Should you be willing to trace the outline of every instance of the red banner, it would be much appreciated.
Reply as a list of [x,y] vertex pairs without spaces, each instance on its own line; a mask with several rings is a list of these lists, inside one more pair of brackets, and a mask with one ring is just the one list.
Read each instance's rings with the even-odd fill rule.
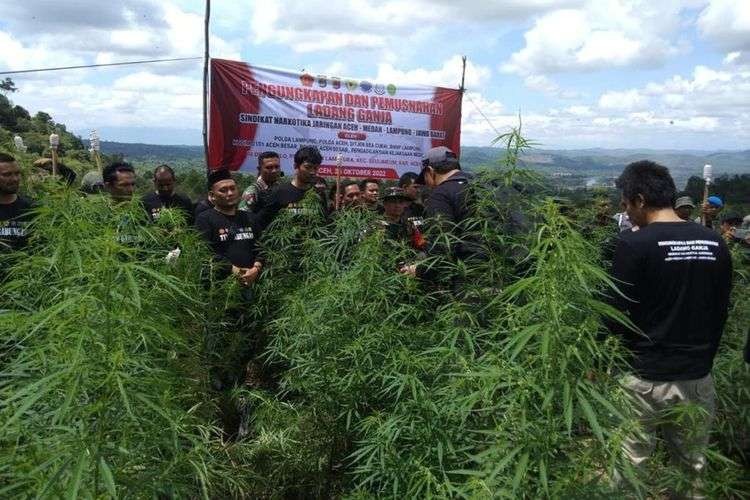
[[211,59],[209,142],[209,169],[226,167],[232,170],[256,170],[258,155],[265,151],[275,151],[281,156],[283,170],[292,173],[294,153],[302,146],[317,146],[324,158],[320,175],[333,176],[336,172],[336,159],[339,154],[342,160],[342,176],[394,179],[407,171],[420,171],[423,152],[434,146],[445,145],[460,154],[461,90],[422,86],[401,87],[397,84],[256,67],[242,62]]

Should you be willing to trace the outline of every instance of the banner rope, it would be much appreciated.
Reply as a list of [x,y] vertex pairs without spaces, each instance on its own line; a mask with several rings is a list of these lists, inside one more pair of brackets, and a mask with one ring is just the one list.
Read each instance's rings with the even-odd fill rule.
[[494,131],[497,135],[498,136],[502,135],[501,133],[494,125],[489,119],[482,111],[479,107],[473,100],[468,92],[464,94],[469,100],[475,108],[480,115],[486,120],[488,124]]

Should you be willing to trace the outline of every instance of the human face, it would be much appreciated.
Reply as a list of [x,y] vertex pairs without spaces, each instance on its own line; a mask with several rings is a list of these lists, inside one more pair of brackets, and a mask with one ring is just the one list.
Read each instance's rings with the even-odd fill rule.
[[7,162],[3,163],[0,163],[0,195],[10,195],[17,194],[20,186],[20,170],[16,162]]
[[312,164],[308,162],[304,162],[296,167],[296,175],[299,183],[305,185],[309,185],[314,183],[315,177],[317,177],[318,170],[320,166],[319,164]]
[[621,206],[626,212],[631,222],[635,225],[641,227],[645,227],[648,223],[646,216],[645,204],[641,195],[638,195],[635,200],[628,200],[623,196],[621,196]]
[[718,214],[721,210],[721,208],[715,205],[709,203],[704,207],[706,207],[704,211],[705,215],[708,219],[713,220]]
[[676,209],[675,210],[675,211],[682,220],[688,221],[690,220],[692,216],[693,208],[689,206],[682,206]]
[[232,179],[227,179],[217,182],[213,185],[210,193],[211,197],[210,201],[212,201],[217,208],[224,210],[230,210],[235,208],[238,206],[240,199],[240,194],[235,181]]
[[128,201],[131,199],[135,189],[135,173],[126,171],[124,172],[116,172],[116,180],[111,183],[105,183],[113,200],[118,201]]
[[155,175],[154,180],[154,185],[157,192],[160,196],[165,197],[170,197],[173,195],[175,186],[175,179],[173,175],[168,171],[160,171]]
[[371,204],[376,204],[378,199],[379,193],[379,185],[375,183],[367,183],[365,187],[365,191],[362,196],[366,203]]
[[343,199],[343,205],[349,207],[353,206],[358,205],[360,201],[361,193],[358,185],[352,184],[345,187],[342,199]]
[[270,186],[277,182],[280,172],[280,159],[272,157],[263,159],[261,164],[259,167],[259,174],[263,181]]
[[403,188],[404,190],[404,194],[408,197],[413,201],[417,200],[419,193],[419,186],[416,182],[412,182]]
[[403,215],[406,205],[403,200],[399,199],[387,199],[383,201],[384,213],[387,217],[396,219],[401,217]]

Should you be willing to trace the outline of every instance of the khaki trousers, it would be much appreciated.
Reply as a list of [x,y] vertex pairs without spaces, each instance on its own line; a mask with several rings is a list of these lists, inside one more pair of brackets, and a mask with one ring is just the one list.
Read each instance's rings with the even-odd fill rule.
[[[634,466],[641,466],[652,454],[656,444],[657,433],[661,432],[673,461],[697,473],[703,472],[706,462],[704,451],[708,443],[709,433],[715,410],[715,393],[713,381],[710,374],[700,379],[668,382],[648,381],[632,375],[625,375],[620,382],[634,398],[642,431],[630,436],[623,444],[623,451]],[[691,403],[701,409],[679,416],[677,405]]]

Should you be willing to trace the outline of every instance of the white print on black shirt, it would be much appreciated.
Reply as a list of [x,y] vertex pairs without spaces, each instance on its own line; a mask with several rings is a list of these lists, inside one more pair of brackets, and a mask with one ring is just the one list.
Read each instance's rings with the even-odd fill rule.
[[285,208],[288,212],[295,216],[302,215],[314,215],[314,210],[308,207],[303,206],[301,203],[289,203]]
[[27,236],[27,223],[20,221],[0,221],[0,237],[21,238]]
[[714,252],[719,246],[719,242],[708,240],[671,240],[667,241],[658,241],[660,247],[669,247],[665,262],[676,261],[699,260],[716,261],[717,258]]
[[219,241],[224,242],[229,240],[233,241],[250,240],[254,240],[254,234],[252,228],[248,227],[241,227],[237,228],[220,228],[218,231]]

